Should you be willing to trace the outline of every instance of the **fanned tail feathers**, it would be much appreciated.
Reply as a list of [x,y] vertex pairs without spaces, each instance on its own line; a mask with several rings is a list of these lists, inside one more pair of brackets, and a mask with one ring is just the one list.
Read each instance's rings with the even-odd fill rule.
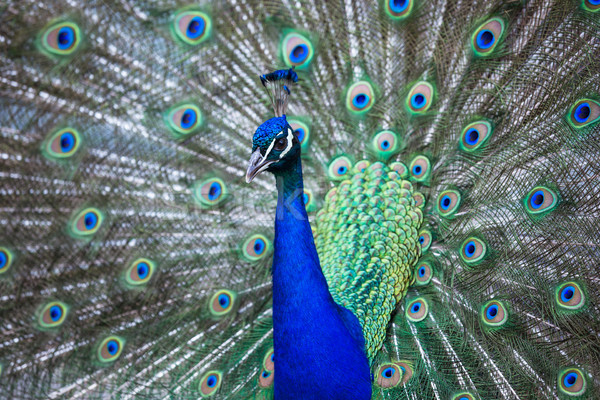
[[[599,394],[600,330],[599,238],[600,170],[600,8],[596,0],[475,2],[419,0],[369,2],[243,1],[183,4],[179,2],[11,1],[0,8],[0,177],[0,317],[0,395],[6,399],[79,398],[271,398],[273,377],[270,272],[276,192],[272,178],[260,175],[250,187],[244,180],[252,133],[272,113],[259,76],[277,66],[299,75],[287,106],[275,108],[301,136],[306,188],[305,200],[318,243],[323,232],[321,206],[336,208],[332,192],[380,167],[411,186],[410,203],[424,222],[416,228],[420,244],[414,270],[407,272],[411,287],[379,298],[395,298],[388,330],[377,332],[384,344],[372,357],[374,399],[596,398]],[[372,201],[366,183],[357,208]],[[341,275],[332,257],[330,283]],[[348,238],[332,237],[329,245],[342,247]]]

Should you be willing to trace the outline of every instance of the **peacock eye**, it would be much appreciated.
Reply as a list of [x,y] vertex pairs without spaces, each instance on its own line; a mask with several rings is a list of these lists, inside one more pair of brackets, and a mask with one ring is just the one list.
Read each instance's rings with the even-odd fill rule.
[[568,368],[562,372],[559,376],[559,387],[561,392],[573,396],[578,396],[584,393],[586,389],[586,381],[582,371],[576,368]]
[[123,347],[125,343],[123,339],[116,336],[109,336],[103,340],[98,348],[97,353],[98,360],[101,362],[106,363],[114,361],[119,357],[122,351]]
[[211,29],[212,23],[210,17],[204,13],[197,11],[187,11],[176,14],[173,25],[175,35],[181,40],[189,45],[196,45],[208,39],[211,33]]
[[283,151],[287,146],[287,138],[283,137],[278,139],[277,139],[275,143],[274,148],[277,151]]
[[495,300],[491,300],[482,307],[481,315],[484,324],[490,326],[498,327],[506,323],[508,319],[508,313],[503,303]]
[[486,56],[492,53],[492,52],[497,45],[504,31],[504,21],[499,18],[492,18],[479,27],[473,34],[471,39],[471,43],[473,50],[477,56]]
[[53,55],[64,56],[72,54],[79,46],[81,39],[81,35],[78,25],[72,22],[64,22],[51,26],[42,33],[41,43],[44,49],[49,53]]

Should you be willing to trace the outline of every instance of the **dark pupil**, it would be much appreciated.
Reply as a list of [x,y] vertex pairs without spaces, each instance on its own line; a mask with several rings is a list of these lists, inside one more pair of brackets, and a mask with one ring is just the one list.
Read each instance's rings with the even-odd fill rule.
[[221,297],[219,300],[219,304],[222,306],[223,306],[227,303],[227,299],[225,297]]
[[394,0],[393,3],[395,7],[401,7],[405,5],[406,1],[407,0]]
[[286,140],[282,138],[283,139],[279,139],[276,143],[276,147],[279,149],[283,149],[284,148],[286,144]]
[[443,205],[446,207],[449,206],[450,202],[450,199],[449,198],[445,198],[443,201]]
[[59,314],[57,310],[52,310],[50,314],[52,319],[54,319],[58,318]]
[[191,117],[189,113],[184,113],[184,116],[183,114],[182,120],[183,124],[187,124],[191,121],[190,120]]
[[579,112],[579,118],[583,119],[587,119],[589,117],[590,113],[591,112],[590,107],[586,106],[583,107],[582,106]]
[[423,276],[425,273],[425,268],[421,267],[419,271],[420,276]]
[[266,371],[264,371],[262,375],[264,377],[262,378],[267,378],[268,376],[268,372]]
[[385,371],[385,375],[387,378],[391,378],[392,377],[392,373],[391,369],[389,369]]
[[207,381],[207,385],[210,387],[213,387],[214,386],[216,382],[215,378],[211,376]]
[[576,377],[571,375],[567,378],[567,382],[571,385],[575,383],[576,379]]
[[494,306],[494,308],[492,308],[489,310],[489,314],[493,317],[496,316],[497,312],[497,310]]
[[420,94],[416,96],[415,99],[416,104],[418,104],[418,105],[423,103],[424,101],[425,100],[423,95]]
[[417,312],[418,310],[419,312],[420,306],[419,304],[415,304],[412,308],[413,313]]
[[420,243],[424,243],[425,240],[423,236],[422,235],[419,239]]
[[209,190],[209,194],[210,196],[214,196],[216,193],[218,189],[217,186],[213,185],[212,185]]
[[292,51],[292,53],[295,58],[299,58],[304,55],[304,49],[302,46],[298,45]]
[[112,343],[108,345],[108,349],[109,353],[112,353],[116,351],[116,346]]
[[469,141],[471,142],[476,142],[479,136],[478,132],[476,130],[472,130],[469,134]]
[[144,265],[140,265],[139,267],[138,265],[138,273],[139,275],[143,275],[145,273],[146,269]]
[[61,45],[64,45],[68,43],[68,33],[66,32],[60,32],[58,36],[58,40]]
[[389,142],[387,140],[382,143],[383,148],[387,148],[389,146]]
[[85,219],[85,223],[86,227],[88,227],[92,225],[93,225],[93,218],[91,217],[86,217]]
[[535,205],[539,205],[542,204],[543,200],[544,200],[544,196],[541,194],[537,194],[534,199],[534,203]]
[[366,100],[366,96],[362,94],[361,94],[356,97],[356,102],[360,104],[364,103]]
[[67,148],[69,145],[69,138],[67,137],[63,137],[61,140],[61,147],[63,148]]
[[564,296],[565,298],[570,299],[572,298],[574,294],[573,290],[569,288],[569,289],[566,290]]
[[486,31],[482,33],[481,38],[484,45],[488,45],[493,39],[493,35],[490,31]]
[[471,245],[467,246],[467,252],[470,253],[474,253],[475,249],[475,246],[473,244],[469,244]]
[[421,168],[420,166],[416,166],[414,170],[415,170],[415,173],[419,174],[421,172]]
[[197,33],[198,28],[200,24],[199,23],[198,21],[192,20],[193,21],[189,24],[188,29],[191,33]]
[[262,247],[260,243],[256,243],[254,246],[255,251],[257,251],[257,252],[261,250],[261,246]]

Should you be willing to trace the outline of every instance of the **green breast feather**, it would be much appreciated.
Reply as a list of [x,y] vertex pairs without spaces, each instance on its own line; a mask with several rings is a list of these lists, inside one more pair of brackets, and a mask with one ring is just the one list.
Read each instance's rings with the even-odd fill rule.
[[322,210],[318,213],[315,236],[315,240],[322,268],[334,300],[351,311],[358,317],[364,333],[367,356],[372,360],[386,338],[386,330],[391,314],[400,300],[404,297],[411,282],[413,268],[422,252],[418,239],[418,232],[424,217],[415,199],[412,184],[402,178],[398,172],[377,161],[362,171],[354,170],[354,176],[329,192]]

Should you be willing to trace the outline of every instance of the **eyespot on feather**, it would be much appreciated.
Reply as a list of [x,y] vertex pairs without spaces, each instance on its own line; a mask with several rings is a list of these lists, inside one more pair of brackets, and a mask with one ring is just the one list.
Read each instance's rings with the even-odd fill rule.
[[567,119],[570,125],[578,129],[600,121],[600,103],[594,100],[585,98],[577,101],[571,108]]
[[222,383],[222,372],[214,370],[212,371],[208,371],[201,379],[199,385],[199,390],[202,397],[204,398],[212,396],[217,393]]
[[81,42],[81,32],[77,24],[69,21],[57,23],[44,30],[41,35],[40,42],[43,50],[47,52],[48,54],[56,56],[67,56],[73,54],[78,49]]
[[409,167],[410,174],[410,178],[415,181],[420,182],[424,182],[429,178],[430,174],[431,165],[429,159],[424,156],[416,156],[412,161]]
[[558,286],[555,291],[555,298],[558,306],[564,309],[572,310],[576,310],[581,308],[585,303],[585,295],[578,283],[570,281],[571,282],[566,282]]
[[11,251],[5,247],[0,247],[0,275],[1,275],[7,272],[10,268],[12,264],[13,260],[13,255]]
[[551,211],[558,205],[558,197],[555,192],[548,188],[543,186],[537,186],[530,191],[524,201],[525,208],[528,213],[533,215],[546,213]]
[[265,389],[270,387],[273,385],[274,377],[274,371],[270,371],[266,369],[262,369],[259,374],[258,383],[261,388]]
[[412,300],[408,302],[405,310],[405,314],[407,319],[413,322],[419,322],[423,320],[427,317],[428,313],[428,304],[426,300],[421,297]]
[[211,298],[209,302],[209,309],[212,315],[217,317],[221,317],[226,315],[230,313],[234,308],[235,303],[237,295],[234,291],[223,289],[216,292]]
[[266,370],[270,371],[274,371],[274,349],[272,348],[267,351],[267,352],[264,357],[263,362],[263,368]]
[[92,235],[97,232],[101,225],[103,221],[103,215],[98,209],[94,208],[86,208],[78,213],[72,220],[70,227],[72,233],[76,236],[83,237]]
[[294,133],[297,137],[303,151],[307,149],[310,141],[310,130],[309,126],[305,123],[295,119],[289,119],[288,122]]
[[255,261],[259,260],[263,258],[269,254],[271,249],[271,243],[269,239],[265,236],[261,234],[254,234],[247,238],[244,242],[242,246],[242,253],[245,259],[249,261]]
[[430,231],[428,230],[421,230],[423,231],[419,232],[419,236],[418,240],[421,247],[422,254],[423,253],[424,253],[430,248],[432,241],[432,235]]
[[386,160],[398,151],[400,147],[400,139],[397,134],[393,132],[388,130],[384,130],[377,133],[373,136],[372,141],[372,146],[375,152],[380,159]]
[[139,258],[134,261],[127,269],[125,275],[125,279],[128,284],[134,286],[140,286],[146,284],[151,279],[155,269],[155,263],[147,258]]
[[582,7],[586,10],[592,12],[598,12],[600,9],[600,0],[582,0]]
[[471,45],[475,55],[482,57],[490,55],[498,45],[502,37],[505,26],[504,21],[500,18],[495,17],[487,21],[478,28],[473,34],[471,38]]
[[203,119],[202,113],[196,105],[189,103],[181,105],[168,109],[165,120],[167,126],[176,137],[182,137],[194,132],[202,125]]
[[52,159],[64,159],[73,156],[79,148],[81,143],[81,136],[75,129],[68,127],[54,132],[49,135],[42,150],[45,155]]
[[503,325],[507,322],[508,318],[508,313],[503,303],[499,301],[495,300],[491,300],[484,305],[481,310],[481,318],[483,323],[488,326],[494,327],[498,327]]
[[348,178],[350,174],[349,173],[352,168],[352,163],[348,157],[344,156],[338,156],[331,161],[328,167],[328,175],[330,179],[336,181],[340,181]]
[[300,69],[306,68],[310,63],[314,55],[314,48],[310,40],[305,36],[297,32],[291,32],[284,36],[281,42],[281,52],[283,60],[287,67],[294,67]]
[[430,83],[423,81],[421,81],[413,85],[406,99],[406,106],[409,112],[413,114],[423,114],[430,108],[432,104],[435,91],[434,87]]
[[457,212],[460,205],[461,200],[461,196],[459,192],[455,190],[445,190],[438,195],[437,204],[437,210],[439,215],[446,218],[450,218]]
[[415,269],[415,284],[418,286],[423,286],[428,284],[431,280],[433,276],[433,269],[431,265],[428,261],[423,261],[418,263]]
[[347,92],[346,99],[346,106],[349,111],[355,114],[363,114],[371,109],[375,102],[375,94],[372,85],[366,81],[360,81],[350,86]]
[[67,315],[68,310],[67,305],[61,302],[55,301],[45,304],[39,313],[38,323],[41,328],[55,328],[59,326],[64,322]]
[[186,44],[194,46],[206,41],[210,37],[212,30],[212,22],[210,17],[205,13],[198,11],[181,11],[175,14],[172,27],[176,37]]
[[104,339],[103,339],[98,348],[97,353],[97,357],[99,361],[103,363],[107,363],[112,362],[119,358],[122,352],[125,342],[122,338],[115,336],[110,336]]
[[316,203],[312,190],[308,189],[309,188],[304,188],[303,193],[303,199],[305,206],[307,212],[311,212],[315,211],[317,207]]
[[460,149],[467,152],[473,152],[479,149],[488,141],[492,134],[493,130],[492,125],[486,121],[481,120],[469,124],[463,129],[461,134]]
[[194,197],[202,207],[209,207],[214,206],[222,202],[227,197],[227,190],[223,181],[219,178],[213,177],[214,178],[209,178],[197,184],[194,191]]
[[486,244],[481,240],[475,237],[470,237],[464,241],[461,247],[460,254],[463,261],[468,264],[474,265],[481,261],[485,258],[487,250]]
[[381,365],[378,369],[376,373],[376,382],[379,387],[386,389],[397,387],[398,385],[402,383],[403,373],[399,366],[395,364],[391,363],[386,363]]
[[558,385],[560,392],[570,396],[578,396],[582,395],[586,391],[587,383],[585,377],[580,369],[576,368],[567,368],[560,373],[558,377]]
[[403,20],[407,18],[411,13],[413,9],[414,5],[414,0],[385,0],[385,10],[388,16],[395,20]]

